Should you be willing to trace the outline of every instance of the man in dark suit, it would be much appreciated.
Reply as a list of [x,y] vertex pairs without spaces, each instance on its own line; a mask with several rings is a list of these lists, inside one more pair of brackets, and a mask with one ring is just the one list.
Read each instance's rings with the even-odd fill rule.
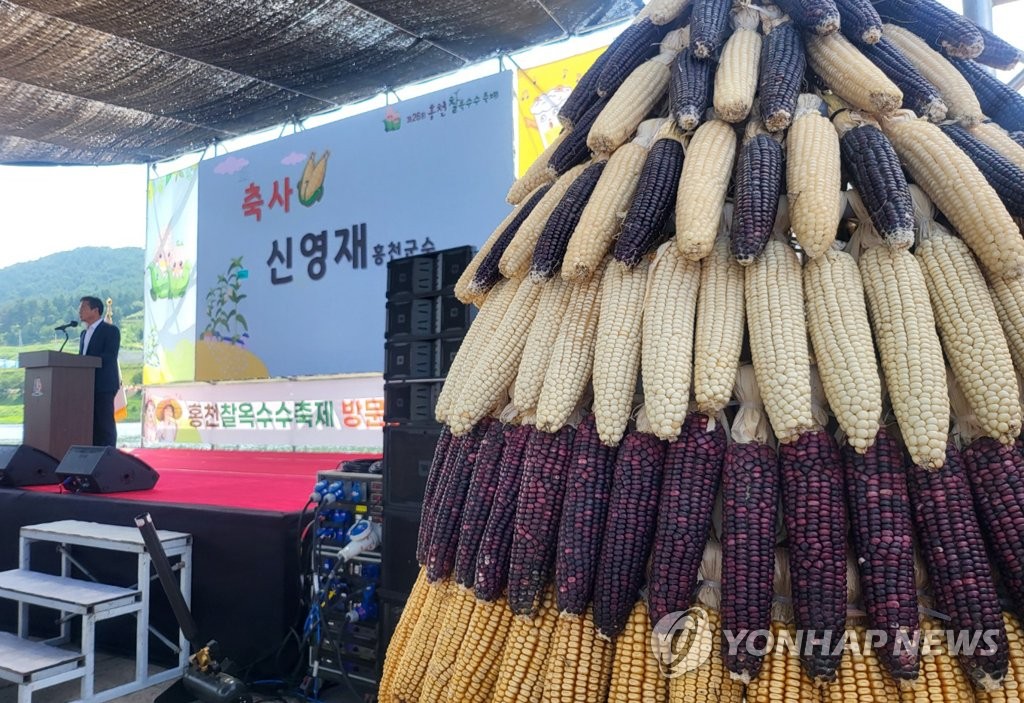
[[103,322],[104,304],[99,298],[88,296],[80,298],[79,316],[85,327],[80,338],[80,354],[101,357],[102,365],[95,370],[93,422],[93,446],[116,446],[117,432],[114,417],[114,399],[120,385],[119,371],[117,360],[120,344],[120,332],[117,326]]

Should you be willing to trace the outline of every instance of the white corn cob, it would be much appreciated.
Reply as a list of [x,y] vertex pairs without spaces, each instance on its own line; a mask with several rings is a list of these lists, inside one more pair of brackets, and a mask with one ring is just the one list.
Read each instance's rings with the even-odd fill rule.
[[784,242],[774,236],[766,245],[762,258],[745,268],[745,298],[750,347],[755,374],[769,419],[778,440],[782,443],[792,442],[801,434],[817,427],[812,412],[810,364],[805,317],[801,267],[796,252]]
[[504,395],[512,384],[525,346],[529,328],[535,314],[542,285],[526,280],[519,287],[506,312],[464,383],[460,384],[458,397],[452,404],[448,411],[447,421],[454,435],[460,435],[470,431],[477,422],[500,405],[504,405]]
[[638,180],[649,150],[660,128],[662,120],[648,120],[639,125],[636,139],[616,149],[611,156],[591,196],[569,241],[562,267],[562,278],[573,281],[581,281],[589,278],[610,250],[613,240],[618,233],[637,187]]
[[516,377],[512,395],[513,404],[517,411],[524,413],[534,411],[539,399],[552,349],[560,327],[565,317],[571,292],[573,285],[557,277],[544,283],[539,299],[537,312],[531,325]]
[[899,108],[903,101],[903,93],[891,80],[838,31],[825,36],[808,35],[806,39],[808,63],[833,92],[855,107],[872,113],[889,113]]
[[598,434],[602,442],[611,446],[618,445],[626,429],[632,408],[641,356],[641,332],[645,292],[648,278],[649,256],[634,268],[628,268],[614,261],[606,267],[602,284],[593,373],[594,401],[593,406]]
[[809,260],[804,269],[804,287],[807,304],[808,326],[818,368],[828,402],[851,446],[861,454],[873,445],[880,425],[882,406],[881,383],[861,279],[857,264],[849,253],[833,248],[822,256]]
[[603,265],[589,281],[572,285],[568,306],[554,343],[540,396],[537,403],[536,424],[541,431],[554,432],[563,426],[576,408],[592,376],[597,327],[600,309],[600,291],[604,270]]
[[703,123],[697,130],[688,145],[679,184],[676,207],[676,243],[681,253],[690,260],[699,260],[710,254],[718,229],[719,219],[733,170],[737,147],[737,139],[734,128],[724,120],[714,119]]
[[936,204],[965,240],[986,270],[993,276],[1012,278],[1024,274],[1024,242],[1016,225],[996,193],[969,157],[952,142],[937,125],[915,118],[910,111],[901,111],[896,118],[882,120],[883,129],[914,180]]
[[741,5],[732,11],[734,31],[725,44],[715,75],[713,103],[716,112],[721,119],[731,123],[741,122],[749,116],[757,86],[762,40],[758,30],[760,19],[757,11],[751,7]]
[[731,255],[729,247],[729,231],[732,221],[732,205],[728,203],[723,211],[720,229],[711,254],[702,260],[696,316],[693,381],[695,398],[699,411],[709,416],[714,416],[727,405],[731,397],[742,349],[745,323],[744,270]]
[[678,438],[688,407],[691,384],[694,325],[701,271],[700,264],[683,257],[670,240],[659,248],[649,274],[643,316],[642,353],[642,372],[646,412],[654,434],[660,438],[670,440]]
[[822,113],[823,101],[815,95],[804,94],[799,97],[795,116],[787,138],[787,186],[791,225],[800,246],[813,258],[827,252],[835,238],[840,218],[841,193],[842,181],[840,169],[840,144],[838,135],[829,120]]

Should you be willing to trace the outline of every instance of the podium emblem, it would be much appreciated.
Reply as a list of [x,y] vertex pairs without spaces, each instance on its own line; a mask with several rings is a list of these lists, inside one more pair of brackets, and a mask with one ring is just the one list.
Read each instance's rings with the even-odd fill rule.
[[43,388],[42,379],[38,377],[34,379],[33,387],[32,396],[37,397],[43,396]]

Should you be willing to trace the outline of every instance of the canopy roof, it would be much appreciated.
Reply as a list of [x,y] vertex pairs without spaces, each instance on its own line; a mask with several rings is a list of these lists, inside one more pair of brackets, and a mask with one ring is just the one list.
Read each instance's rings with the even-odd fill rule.
[[395,87],[429,78],[499,54],[590,31],[637,13],[641,0],[261,0],[254,2],[229,0],[0,0],[0,163],[107,164],[158,161],[199,149],[211,143],[338,107]]

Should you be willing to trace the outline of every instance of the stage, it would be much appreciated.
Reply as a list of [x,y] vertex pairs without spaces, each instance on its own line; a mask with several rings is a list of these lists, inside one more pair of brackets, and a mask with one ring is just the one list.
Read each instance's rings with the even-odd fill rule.
[[[129,526],[137,514],[150,512],[158,528],[190,533],[194,536],[193,611],[204,638],[218,638],[225,654],[244,666],[270,657],[263,668],[272,667],[274,654],[298,615],[299,584],[298,533],[300,514],[309,497],[317,471],[335,469],[343,461],[374,457],[364,454],[259,452],[161,449],[137,449],[131,452],[161,473],[153,490],[101,495],[77,495],[62,493],[57,485],[23,489],[0,489],[0,571],[17,567],[18,530],[23,525],[70,519]],[[135,578],[133,560],[121,560],[83,550],[74,554],[95,576],[108,583],[130,586]],[[128,617],[103,623],[98,635],[101,648],[123,654],[134,649],[134,621]],[[160,592],[152,623],[164,634],[173,634],[175,620]],[[32,559],[33,567],[57,571],[57,554],[36,549]],[[7,602],[0,603],[0,630],[15,631],[15,607]],[[52,614],[33,616],[33,624],[41,626],[40,635],[55,632]],[[155,639],[150,640],[153,654],[173,661],[169,650]]]

